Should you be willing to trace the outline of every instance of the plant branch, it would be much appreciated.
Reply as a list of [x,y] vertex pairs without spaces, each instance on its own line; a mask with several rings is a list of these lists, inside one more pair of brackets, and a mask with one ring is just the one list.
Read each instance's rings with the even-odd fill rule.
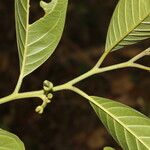
[[69,85],[69,86],[66,87],[65,90],[69,90],[74,92],[83,97],[90,101],[90,102],[95,103],[95,101],[93,101],[93,99],[87,94],[85,92],[74,86]]
[[146,66],[136,63],[132,63],[131,65],[130,63],[130,67],[138,68],[144,70],[149,71],[150,73],[150,67]]
[[150,71],[150,67],[149,67],[139,64],[138,64],[134,62],[141,58],[145,56],[150,54],[150,48],[149,48],[147,49],[134,57],[131,59],[129,61],[118,64],[113,65],[105,67],[98,68],[100,67],[97,66],[101,65],[101,64],[107,55],[109,53],[105,52],[104,52],[101,58],[98,62],[92,69],[85,73],[68,82],[64,84],[63,84],[53,87],[53,90],[54,92],[57,91],[68,89],[68,87],[72,86],[77,83],[93,75],[109,71],[118,69],[130,67],[142,69],[148,71]]
[[43,90],[39,90],[41,91],[35,91],[20,93],[13,93],[8,96],[4,97],[0,99],[0,104],[1,104],[12,101],[19,99],[30,98],[36,97],[42,99],[43,101],[44,96],[43,98],[44,93]]
[[89,71],[85,73],[80,76],[79,76],[76,78],[64,84],[63,84],[53,87],[53,90],[54,92],[62,90],[69,89],[70,86],[72,86],[77,83],[93,75],[109,71],[121,68],[125,68],[130,66],[129,65],[128,62],[124,62],[126,63],[122,63],[106,67],[100,68],[96,68],[92,69]]
[[[150,67],[144,66],[140,64],[135,63],[135,61],[136,61],[144,56],[149,55],[150,51],[150,48],[148,48],[148,49],[144,51],[128,61],[122,63],[104,67],[99,68],[98,65],[94,65],[98,67],[93,67],[92,69],[85,73],[66,83],[53,87],[52,83],[48,81],[45,81],[43,86],[44,90],[27,92],[22,93],[18,93],[22,83],[22,76],[19,77],[18,82],[16,86],[15,90],[11,95],[4,97],[0,99],[0,104],[1,104],[19,99],[30,98],[36,97],[42,99],[43,101],[42,105],[38,106],[36,109],[37,112],[42,113],[47,104],[48,103],[49,103],[52,96],[51,92],[54,92],[64,90],[70,90],[74,91],[79,94],[80,94],[84,97],[88,98],[88,96],[77,88],[73,86],[77,83],[93,75],[109,71],[123,68],[132,67],[141,69],[145,70],[150,71]],[[102,57],[104,57],[96,64],[101,64],[106,56],[106,52]]]
[[36,98],[36,97],[41,99],[43,101],[42,104],[36,107],[35,111],[39,113],[40,114],[42,114],[44,110],[44,108],[48,105],[46,104],[50,103],[50,98],[51,100],[52,96],[50,93],[49,96],[45,95],[45,94],[44,90],[39,90],[41,91],[35,91],[20,93],[12,93],[11,95],[4,97],[0,99],[0,104],[6,103],[9,102],[16,100],[18,100],[28,98]]
[[84,74],[64,84],[63,84],[53,87],[53,90],[54,92],[64,90],[70,89],[67,87],[69,87],[89,77],[93,75],[109,71],[123,68],[132,67],[142,69],[148,71],[150,71],[150,67],[148,67],[138,64],[129,62],[129,61],[126,62],[110,66],[100,68],[96,68],[92,69]]
[[133,63],[134,62],[135,62],[145,56],[149,56],[150,54],[150,48],[149,48],[145,50],[131,59],[129,61]]

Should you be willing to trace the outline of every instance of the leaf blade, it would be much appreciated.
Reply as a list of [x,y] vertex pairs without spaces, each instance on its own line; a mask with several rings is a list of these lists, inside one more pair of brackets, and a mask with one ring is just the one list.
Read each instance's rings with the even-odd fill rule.
[[[26,30],[22,30],[22,31],[25,35],[26,32],[26,39],[25,37],[18,34],[19,30],[18,26],[21,26],[21,20],[18,24],[17,21],[20,19],[16,19],[16,24],[17,36],[18,42],[19,55],[21,67],[21,73],[23,77],[24,77],[32,72],[45,62],[52,54],[56,48],[59,42],[62,35],[63,30],[65,21],[67,6],[68,1],[66,0],[52,0],[52,1],[48,3],[41,1],[40,5],[43,9],[45,11],[45,15],[41,18],[33,23],[29,25],[29,19],[24,17],[27,15],[29,18],[29,6],[25,8],[27,9],[26,14],[24,13],[23,16],[25,20],[26,18],[27,25]],[[16,0],[16,4],[18,1],[20,5],[18,7],[16,6],[16,14],[20,13],[17,13],[17,10],[21,10],[19,12],[23,9],[20,9],[24,7],[20,3],[26,1],[24,0]],[[21,41],[25,41],[23,43],[24,47],[22,47],[19,49]],[[16,15],[16,18],[19,17],[19,15]],[[28,5],[29,3],[29,1],[28,0]]]
[[117,5],[111,20],[108,31],[107,36],[105,48],[105,51],[112,51],[120,49],[124,47],[124,46],[131,45],[146,39],[150,37],[150,0],[131,0],[125,1],[127,0],[120,0]]
[[123,149],[128,150],[136,150],[134,149],[149,150],[150,148],[150,142],[147,141],[150,139],[150,119],[145,116],[139,112],[138,112],[131,108],[120,103],[114,101],[99,97],[92,97],[94,101],[94,105],[92,102],[91,104],[96,113],[102,122],[113,137],[116,141],[116,142],[120,144]]
[[15,14],[16,30],[17,44],[19,56],[20,67],[20,71],[22,67],[22,62],[25,48],[26,43],[28,23],[29,17],[29,0],[23,1],[25,0],[15,0]]
[[10,150],[25,150],[24,144],[22,142],[17,136],[7,131],[0,129],[0,149],[3,150],[7,150],[5,149]]
[[108,147],[104,147],[103,150],[116,150],[114,148],[110,147],[106,146]]

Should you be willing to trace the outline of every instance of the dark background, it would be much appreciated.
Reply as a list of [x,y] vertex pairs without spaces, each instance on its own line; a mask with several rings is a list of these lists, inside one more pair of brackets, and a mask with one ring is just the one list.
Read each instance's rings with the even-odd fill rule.
[[[40,115],[35,113],[34,109],[41,101],[34,99],[27,99],[4,104],[0,106],[0,127],[10,131],[18,135],[24,142],[27,150],[98,150],[107,145],[114,147],[118,150],[121,150],[103,127],[87,101],[81,97],[71,92],[64,91],[62,92],[55,93],[52,103],[46,108],[44,114]],[[38,90],[42,88],[42,84],[45,79],[52,81],[56,85],[66,82],[90,69],[96,62],[99,58],[103,50],[108,26],[113,11],[118,0],[71,0],[69,3],[65,28],[61,42],[54,53],[49,60],[33,73],[26,78],[22,87],[22,91]],[[78,86],[89,94],[114,99],[133,107],[145,114],[150,116],[150,104],[149,100],[150,96],[150,80],[148,72],[141,70],[128,68],[109,72],[94,76],[79,83]],[[0,3],[0,96],[2,97],[11,93],[15,86],[19,73],[19,65],[16,45],[14,16],[14,1],[10,0],[1,0]],[[148,40],[135,46],[131,46],[123,50],[111,53],[106,60],[103,65],[108,65],[125,61],[134,56],[149,46],[150,42]],[[38,4],[39,0],[31,0],[31,14],[30,23],[41,17],[43,13]],[[149,66],[148,59],[150,58],[146,58],[141,62]]]

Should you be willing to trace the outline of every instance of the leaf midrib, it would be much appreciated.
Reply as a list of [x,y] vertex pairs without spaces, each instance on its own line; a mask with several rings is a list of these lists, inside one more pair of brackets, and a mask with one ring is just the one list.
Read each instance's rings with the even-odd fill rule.
[[110,51],[114,49],[112,48],[114,48],[125,38],[135,29],[148,17],[150,16],[150,11],[143,19],[138,22],[136,26],[132,26],[134,27],[130,29],[129,32],[126,33],[124,37],[123,35],[122,39],[121,37],[119,41],[114,44],[114,46],[110,47],[107,51],[107,49],[104,51],[110,52]]
[[[94,99],[93,103],[103,111],[108,114],[108,115],[122,126],[130,133],[137,139],[139,139],[137,140],[145,146],[145,147],[149,149],[150,148],[146,146],[148,145],[144,145],[146,144],[142,142],[144,141],[140,141],[142,140],[132,132],[130,128],[129,130],[128,126],[127,128],[124,123],[123,124],[120,120],[119,121],[117,117],[108,111],[106,110],[108,109],[106,109],[96,101]],[[93,98],[92,97],[92,99],[93,99]]]
[[26,26],[26,35],[25,40],[24,51],[22,63],[20,75],[21,78],[25,77],[24,76],[24,71],[25,67],[26,57],[25,58],[27,51],[27,47],[28,35],[29,21],[29,0],[27,0],[27,13]]

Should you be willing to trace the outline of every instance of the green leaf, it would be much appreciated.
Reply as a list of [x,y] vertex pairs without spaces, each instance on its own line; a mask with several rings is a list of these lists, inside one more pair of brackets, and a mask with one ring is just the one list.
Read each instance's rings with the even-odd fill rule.
[[104,147],[104,149],[102,150],[116,150],[114,148],[110,147]]
[[134,44],[148,38],[150,38],[150,0],[120,0],[117,5],[111,20],[108,31],[107,36],[105,48],[105,51],[109,51],[108,52],[120,49],[128,45]]
[[49,58],[56,48],[59,42],[62,35],[63,30],[65,21],[67,5],[68,0],[52,0],[52,1],[48,3],[41,1],[40,4],[43,9],[45,13],[45,15],[41,18],[33,23],[34,24],[29,24],[29,0],[15,0],[15,6],[16,26],[17,42],[19,54],[20,66],[21,73],[22,77],[24,77],[29,74],[37,68],[42,64]]
[[11,133],[4,130],[0,129],[0,150],[25,150],[24,144],[22,142],[17,136]]
[[123,104],[107,99],[99,97],[92,97],[93,99],[93,103],[91,103],[92,106],[99,118],[113,137],[119,144],[124,150],[150,150],[150,119],[144,115],[137,111]]

